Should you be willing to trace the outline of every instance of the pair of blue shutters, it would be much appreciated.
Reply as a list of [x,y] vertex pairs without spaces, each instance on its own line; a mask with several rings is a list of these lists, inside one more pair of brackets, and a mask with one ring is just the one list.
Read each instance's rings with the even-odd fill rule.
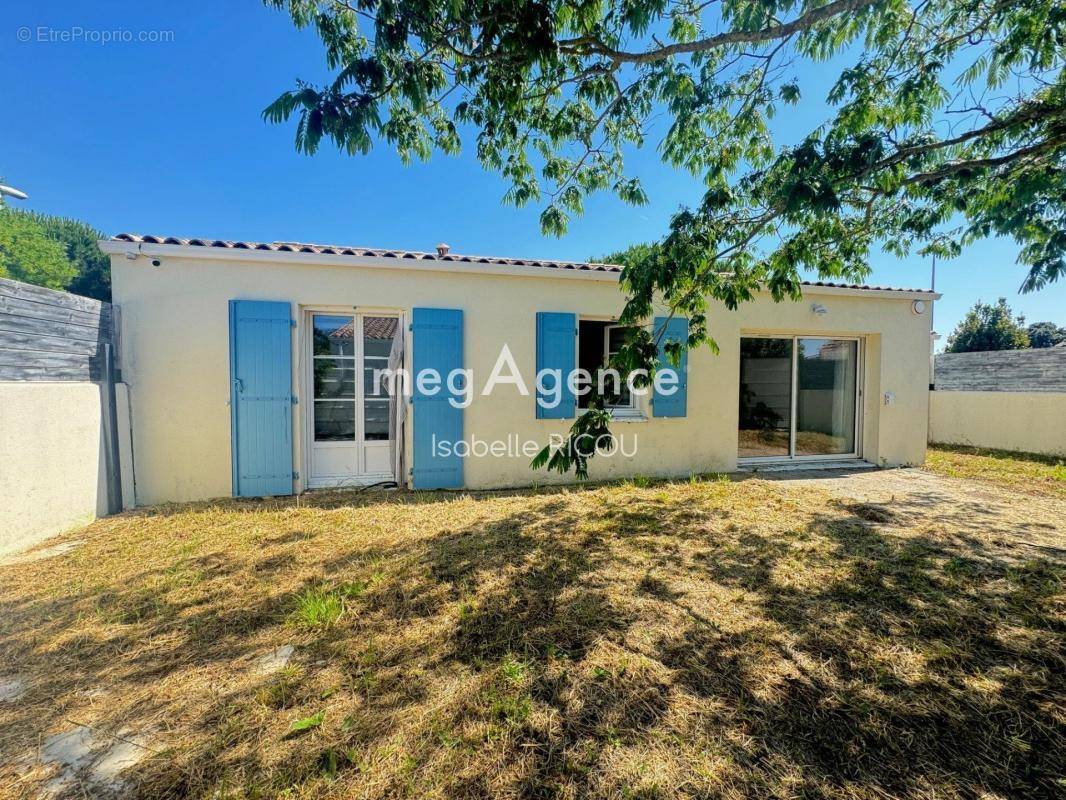
[[[230,337],[233,494],[240,497],[251,497],[293,494],[292,411],[292,321],[290,303],[232,299],[230,303]],[[412,478],[415,489],[458,488],[463,485],[462,459],[453,450],[463,436],[463,411],[447,401],[461,397],[461,385],[454,392],[448,388],[447,376],[463,365],[463,316],[460,310],[416,308],[413,314],[413,375],[433,368],[443,379],[442,389],[434,395],[423,391],[415,381],[413,432],[414,465]]]
[[[234,496],[290,495],[293,487],[292,418],[292,316],[289,302],[231,300],[230,307],[231,404],[233,487]],[[463,367],[463,312],[455,309],[414,308],[412,323],[414,377],[433,369],[443,380],[439,392],[424,391],[416,379],[414,389],[412,484],[417,489],[460,488],[463,484],[463,463],[454,446],[463,439],[463,411],[448,400],[461,398],[462,386],[449,387],[448,375]],[[576,398],[566,385],[566,378],[576,366],[576,314],[544,312],[537,314],[537,370],[557,370],[563,384],[561,401],[553,409],[537,402],[537,418],[570,419],[576,414]],[[685,417],[687,408],[687,351],[682,351],[677,390],[672,394],[653,393],[654,417]],[[660,341],[660,365],[669,367],[664,348],[666,341],[687,339],[687,319],[657,317],[654,322],[656,335],[666,326]]]
[[[537,372],[551,370],[562,376],[561,400],[553,407],[546,407],[556,398],[555,377],[546,378],[544,392],[538,389],[536,415],[538,419],[569,419],[575,417],[577,405],[575,394],[566,383],[566,378],[576,366],[577,317],[574,313],[551,312],[538,312],[537,317]],[[677,374],[676,391],[670,394],[653,391],[652,404],[653,416],[658,418],[685,417],[687,412],[688,352],[683,349],[679,366],[675,368],[666,357],[665,346],[668,341],[688,341],[688,320],[683,318],[655,317],[653,331],[655,336],[662,334],[659,341],[659,367],[675,369]]]

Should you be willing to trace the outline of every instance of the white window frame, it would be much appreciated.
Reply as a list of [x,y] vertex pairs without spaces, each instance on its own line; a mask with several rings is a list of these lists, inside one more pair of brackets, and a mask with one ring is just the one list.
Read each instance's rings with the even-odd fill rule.
[[[622,386],[628,393],[628,402],[615,404],[607,406],[615,416],[632,416],[638,413],[636,393],[628,389],[628,375],[619,377],[622,379]],[[613,323],[603,327],[603,339],[604,365],[608,364],[610,359],[610,334],[612,330],[627,330],[630,326]]]
[[[366,471],[365,455],[361,448],[359,459],[359,474],[345,479],[313,478],[313,451],[315,447],[343,446],[372,447],[389,447],[391,439],[364,441],[364,418],[363,409],[364,389],[361,368],[363,364],[363,317],[395,317],[401,333],[406,339],[406,312],[399,308],[325,305],[307,305],[299,307],[303,341],[299,343],[302,396],[301,404],[306,409],[300,414],[301,424],[297,427],[301,433],[300,454],[301,466],[299,484],[303,489],[354,486],[396,477]],[[314,384],[313,380],[314,348],[313,336],[315,315],[353,317],[357,320],[354,333],[355,338],[353,363],[361,366],[356,371],[355,399],[356,409],[356,438],[352,441],[316,442],[314,434]],[[401,441],[395,446],[405,447],[406,443]],[[400,402],[407,402],[401,396]]]
[[[630,403],[626,405],[609,405],[605,408],[611,413],[612,417],[621,421],[646,421],[648,417],[647,410],[647,398],[650,391],[639,394],[630,391]],[[575,364],[580,366],[580,328],[582,322],[603,322],[608,323],[603,329],[603,338],[602,349],[605,363],[608,357],[609,337],[608,332],[610,328],[623,328],[633,327],[618,324],[617,317],[577,314],[577,329],[575,337]],[[582,410],[578,402],[578,411]],[[592,379],[595,383],[595,374]]]

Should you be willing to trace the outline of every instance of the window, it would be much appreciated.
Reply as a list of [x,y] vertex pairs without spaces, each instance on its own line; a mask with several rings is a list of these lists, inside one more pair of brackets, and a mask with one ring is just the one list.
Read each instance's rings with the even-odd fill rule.
[[[348,442],[389,440],[389,401],[387,381],[374,379],[378,370],[386,370],[398,319],[391,317],[314,314],[312,318],[314,436],[315,442]],[[362,385],[357,385],[357,375],[362,372]],[[362,409],[361,418],[357,416],[356,409]]]
[[[613,324],[606,327],[604,341],[604,364],[610,363],[610,359],[620,351],[626,340],[627,330],[625,326]],[[618,389],[618,396],[611,405],[615,408],[635,408],[634,399],[628,385],[628,375],[620,376],[623,380]]]
[[[607,365],[611,357],[620,351],[626,340],[627,327],[610,321],[580,320],[578,327],[578,368],[588,372],[592,377],[594,388],[597,384],[599,371]],[[607,407],[621,412],[636,411],[636,399],[628,389],[628,375],[619,375],[617,381],[606,375],[604,386],[608,398]],[[587,408],[590,394],[586,393],[579,396],[578,401],[579,408]]]
[[393,340],[397,327],[397,319],[392,317],[363,317],[363,363],[364,385],[363,410],[364,418],[364,441],[387,441],[389,437],[389,415],[390,403],[387,380],[375,380],[375,375],[387,369]]
[[315,314],[313,318],[314,437],[316,441],[355,441],[355,346],[353,317]]

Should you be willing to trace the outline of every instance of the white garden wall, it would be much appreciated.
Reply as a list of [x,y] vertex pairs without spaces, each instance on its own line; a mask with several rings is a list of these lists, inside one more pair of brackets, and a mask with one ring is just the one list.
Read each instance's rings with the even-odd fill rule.
[[1066,455],[1066,393],[1053,392],[981,391],[935,391],[930,393],[930,441],[1053,455]]
[[107,477],[102,419],[103,401],[100,384],[88,382],[1,382],[0,387],[0,501],[0,555],[24,549],[68,528],[86,523],[107,512]]
[[123,442],[129,453],[129,414],[124,392],[119,391],[114,351],[117,313],[109,303],[0,278],[0,555],[26,549],[53,535],[122,508],[119,461]]

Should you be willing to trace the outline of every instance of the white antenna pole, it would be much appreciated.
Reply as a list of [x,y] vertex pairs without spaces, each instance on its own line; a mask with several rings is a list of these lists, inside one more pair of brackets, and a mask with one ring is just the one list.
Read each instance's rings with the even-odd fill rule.
[[28,195],[20,190],[4,185],[0,185],[0,196],[9,196],[16,199],[23,200],[28,199]]
[[[935,384],[935,347],[936,335],[934,323],[935,307],[935,300],[931,299],[929,305],[930,320],[929,325],[930,350],[929,353],[929,383],[931,389]],[[936,276],[936,256],[932,254],[931,281],[931,285],[930,290],[935,292]]]

